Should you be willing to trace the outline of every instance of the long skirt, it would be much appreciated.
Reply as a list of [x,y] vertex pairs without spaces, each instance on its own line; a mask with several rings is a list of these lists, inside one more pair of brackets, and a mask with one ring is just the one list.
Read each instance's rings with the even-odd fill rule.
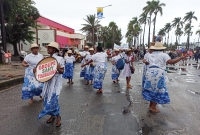
[[89,64],[86,68],[86,72],[85,77],[84,79],[88,81],[93,80],[94,76],[94,70],[95,66],[91,66]]
[[65,79],[73,79],[73,75],[74,65],[73,63],[66,63],[65,66],[65,70],[62,77]]
[[145,78],[146,73],[147,71],[148,65],[145,64],[143,67],[142,80],[142,88],[144,88]]
[[43,83],[38,82],[35,77],[33,71],[33,69],[29,67],[28,66],[25,70],[24,82],[22,88],[22,99],[29,99],[34,97],[35,96],[40,96],[41,93],[43,88]]
[[93,88],[98,89],[102,88],[103,84],[103,82],[105,75],[107,71],[107,64],[105,63],[101,63],[97,65],[96,65],[94,69],[94,77],[93,82],[94,80],[93,84]]
[[62,75],[58,74],[56,74],[52,79],[44,83],[44,85],[43,90],[41,95],[44,99],[44,107],[42,111],[41,112],[38,117],[39,119],[44,116],[47,115],[55,116],[59,116],[60,114],[60,107],[58,103],[59,95],[62,88]]
[[166,71],[162,69],[158,68],[153,68],[149,67],[147,71],[145,77],[144,90],[143,88],[142,94],[145,100],[154,102],[160,104],[165,104],[170,103],[170,100],[167,87],[166,84]]
[[112,68],[112,72],[111,76],[113,81],[116,81],[118,78],[120,74],[120,70],[118,69],[117,69],[116,65],[113,65]]
[[[86,71],[86,67],[83,67],[81,68],[80,77],[85,77]],[[81,64],[85,64],[85,60],[82,60]]]

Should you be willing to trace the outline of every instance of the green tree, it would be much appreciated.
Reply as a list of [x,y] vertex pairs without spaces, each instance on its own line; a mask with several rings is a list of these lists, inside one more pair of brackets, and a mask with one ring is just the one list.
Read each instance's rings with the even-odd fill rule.
[[171,24],[172,23],[167,23],[164,28],[166,32],[167,33],[168,33],[167,41],[167,45],[169,45],[169,32],[170,32],[172,27]]
[[[193,19],[197,21],[197,18],[194,14],[196,13],[191,11],[189,12],[187,12],[184,18],[183,17],[184,22],[188,22],[190,24],[187,24],[187,27],[185,25],[185,32],[186,32],[188,33],[184,33],[189,37],[187,37],[187,41],[186,48],[189,48],[190,41],[190,37],[192,32],[191,33],[192,27],[192,21]],[[190,25],[190,28],[187,28],[189,27]]]
[[[178,17],[174,18],[174,20],[172,22],[172,27],[173,27],[176,29],[174,30],[178,32],[179,32],[181,28],[182,28],[184,23],[181,18],[182,17]],[[178,43],[178,39],[177,38],[178,36],[176,32],[175,31],[176,38],[176,43]]]
[[199,44],[200,34],[200,30],[197,30],[196,33],[197,36],[198,34],[198,42]]
[[99,25],[99,21],[100,20],[96,19],[96,15],[95,14],[93,15],[87,15],[85,20],[86,24],[82,24],[83,26],[81,29],[81,31],[86,33],[87,42],[88,41],[93,43],[93,47],[94,46],[96,41],[97,41],[97,37],[95,33],[96,33],[99,26],[101,25]]
[[[166,32],[164,28],[163,28],[159,30],[158,35],[162,36],[164,39],[164,36],[166,40]],[[165,40],[164,44],[166,42]]]
[[[189,41],[189,37],[192,36],[193,32],[191,30],[193,26],[192,27],[190,23],[187,23],[185,26],[184,31],[184,35],[188,36],[187,37],[187,41]],[[189,48],[189,43],[187,43],[186,46],[186,48]]]
[[178,36],[178,41],[177,39],[176,44],[180,44],[180,38],[183,34],[184,33],[181,28],[178,27],[175,31],[175,34],[177,38]]
[[7,42],[12,44],[14,49],[14,55],[18,55],[18,51],[17,46],[18,43],[22,42],[26,44],[26,41],[30,42],[34,41],[35,37],[33,35],[36,33],[33,31],[31,31],[31,28],[33,28],[37,27],[35,22],[39,17],[40,15],[36,7],[33,6],[33,4],[36,4],[31,0],[16,0],[18,1],[12,0],[8,0],[8,4],[11,11],[7,14],[5,14],[6,26],[6,38]]

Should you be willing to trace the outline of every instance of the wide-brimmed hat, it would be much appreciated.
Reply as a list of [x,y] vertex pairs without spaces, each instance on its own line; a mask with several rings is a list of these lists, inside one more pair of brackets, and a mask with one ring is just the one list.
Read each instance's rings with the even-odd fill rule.
[[126,50],[128,51],[126,52],[132,51],[130,48]]
[[94,51],[94,48],[90,48],[89,51]]
[[72,51],[70,50],[67,51],[68,54],[72,54]]
[[116,49],[113,51],[118,52],[119,52],[119,49]]
[[161,42],[156,42],[155,45],[150,47],[150,49],[155,50],[162,50],[166,49],[166,46],[165,48]]
[[84,46],[85,50],[86,49],[90,48],[88,46]]
[[32,48],[37,48],[41,49],[40,46],[35,43],[33,44],[31,44],[31,46],[29,50],[31,51]]
[[59,52],[59,44],[56,42],[51,42],[50,44],[45,47],[51,47],[56,48]]

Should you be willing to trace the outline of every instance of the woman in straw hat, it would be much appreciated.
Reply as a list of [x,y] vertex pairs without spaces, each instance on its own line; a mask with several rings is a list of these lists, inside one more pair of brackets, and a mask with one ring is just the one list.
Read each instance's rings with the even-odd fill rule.
[[65,63],[65,70],[63,74],[63,78],[66,79],[70,80],[68,82],[68,84],[72,84],[75,82],[72,81],[73,77],[73,73],[74,67],[75,58],[76,57],[72,56],[72,51],[70,50],[68,50],[67,54],[69,54],[64,57],[66,65]]
[[94,69],[93,88],[98,89],[97,94],[102,94],[103,90],[102,88],[103,84],[103,82],[105,75],[107,71],[107,65],[105,61],[108,56],[107,54],[103,52],[103,50],[101,46],[97,46],[96,51],[97,49],[97,53],[92,56],[91,60],[81,66],[82,67],[84,67],[89,64],[93,62],[95,62],[95,66],[96,65]]
[[115,49],[115,56],[111,58],[113,59],[111,60],[113,65],[112,68],[112,72],[111,76],[113,81],[113,83],[115,83],[119,81],[119,79],[118,79],[120,74],[120,70],[118,68],[117,70],[116,64],[119,59],[123,57],[118,53],[120,53],[119,49]]
[[43,55],[39,53],[39,51],[40,47],[36,44],[32,44],[30,49],[31,53],[27,55],[24,59],[22,63],[22,66],[26,67],[25,70],[24,82],[22,88],[22,99],[30,99],[30,102],[28,103],[32,104],[33,102],[33,97],[36,96],[40,96],[43,87],[43,83],[38,82],[35,77],[33,71],[33,70],[37,65],[43,58]]
[[40,118],[46,115],[50,115],[51,117],[45,122],[50,123],[51,123],[56,119],[57,119],[56,123],[56,127],[58,127],[61,125],[60,108],[59,104],[58,103],[59,95],[62,88],[62,75],[64,71],[64,60],[62,57],[58,56],[59,48],[59,44],[55,42],[51,42],[48,46],[47,44],[47,51],[49,55],[50,53],[50,57],[54,57],[57,61],[58,62],[57,71],[54,77],[50,80],[44,83],[44,85],[43,90],[41,95],[44,99],[44,108],[39,115],[38,118]]
[[132,75],[130,67],[133,67],[134,70],[133,60],[134,61],[132,58],[132,51],[133,50],[129,49],[128,48],[127,53],[124,58],[125,60],[125,65],[123,70],[123,74],[126,78],[127,88],[133,89],[132,88],[132,86],[130,84],[131,79],[131,75]]
[[[86,66],[86,72],[85,77],[86,83],[84,84],[88,85],[89,83],[90,80],[92,82],[90,84],[92,85],[93,84],[94,70],[95,65],[93,61],[91,64]],[[90,61],[91,60],[94,53],[94,49],[92,48],[89,49],[90,54],[86,56],[85,60],[86,58],[86,62]]]
[[[81,64],[85,64],[86,62],[86,60],[85,59],[87,55],[89,55],[88,49],[90,48],[87,46],[84,47],[84,52],[81,52],[80,54],[83,59],[81,63]],[[86,67],[84,67],[81,69],[80,76],[80,77],[84,77],[85,79]]]
[[157,104],[166,104],[170,102],[170,99],[168,94],[168,90],[166,84],[166,64],[174,64],[185,58],[186,57],[181,57],[171,60],[168,54],[163,53],[163,50],[166,49],[161,42],[156,42],[155,45],[150,47],[151,51],[152,50],[154,51],[150,54],[146,60],[146,61],[149,65],[145,77],[144,90],[143,88],[142,94],[145,100],[150,101],[149,110],[153,112],[158,113],[160,112],[156,107]]

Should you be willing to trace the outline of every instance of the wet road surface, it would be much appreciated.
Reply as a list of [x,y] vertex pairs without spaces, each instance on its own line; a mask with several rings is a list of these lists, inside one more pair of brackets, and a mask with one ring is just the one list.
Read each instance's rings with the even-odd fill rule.
[[169,80],[169,92],[171,100],[171,103],[167,105],[159,105],[158,107],[162,113],[156,114],[150,113],[148,110],[148,102],[142,99],[141,93],[142,63],[136,63],[136,72],[132,77],[131,84],[134,86],[133,89],[127,90],[125,80],[121,75],[119,84],[112,84],[111,77],[111,65],[109,62],[108,69],[104,83],[104,91],[103,95],[96,95],[91,86],[85,86],[83,79],[79,78],[80,65],[78,63],[75,68],[74,80],[75,84],[73,85],[68,85],[66,80],[64,80],[62,92],[61,92],[59,101],[61,109],[62,123],[60,128],[55,128],[55,123],[51,124],[46,124],[47,116],[39,120],[36,118],[43,107],[43,102],[37,97],[34,98],[35,101],[33,105],[28,105],[28,101],[21,100],[21,84],[7,90],[0,92],[0,134],[3,135],[77,135],[141,135],[139,134],[148,135],[200,135],[200,75],[200,70],[196,69],[195,65],[190,65],[176,69],[173,68],[169,70],[168,76]]

